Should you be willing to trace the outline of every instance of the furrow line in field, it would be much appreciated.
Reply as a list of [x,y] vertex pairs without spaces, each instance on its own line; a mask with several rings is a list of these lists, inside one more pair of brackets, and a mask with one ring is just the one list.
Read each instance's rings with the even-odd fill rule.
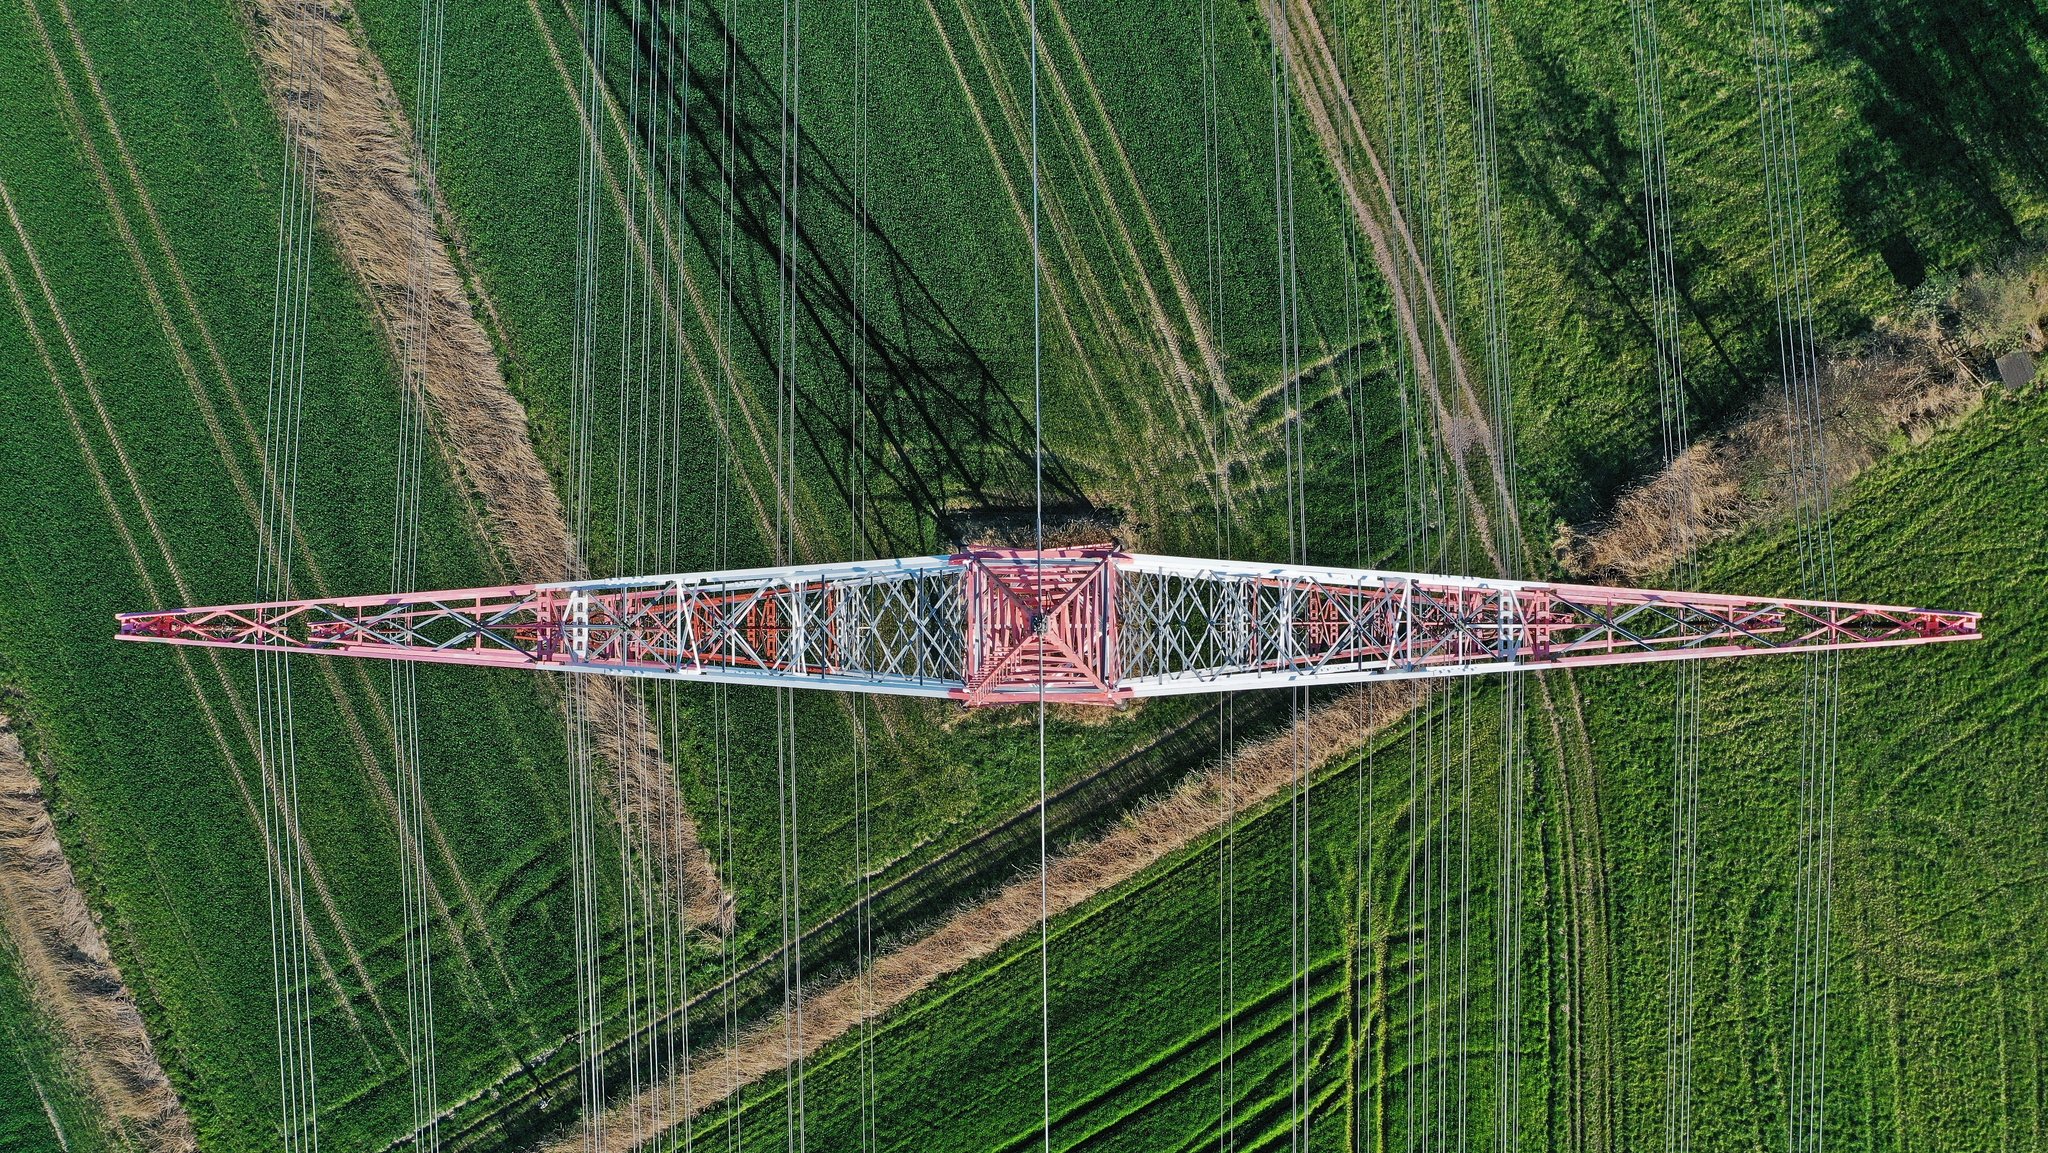
[[[1065,117],[1103,213],[1117,233],[1127,265],[1143,297],[1142,307],[1168,360],[1162,374],[1173,387],[1166,392],[1184,432],[1199,432],[1201,438],[1183,437],[1186,448],[1209,455],[1210,475],[1206,478],[1213,498],[1227,501],[1227,470],[1217,451],[1216,426],[1209,416],[1208,398],[1200,394],[1195,373],[1185,353],[1181,330],[1170,318],[1086,126],[1049,47],[1041,35],[1037,46],[1047,83],[1045,88]],[[1173,260],[1150,210],[1098,95],[1093,104],[1110,140],[1123,163],[1123,172],[1152,230],[1152,237],[1165,262]],[[1056,3],[1050,6],[1064,32],[1077,70],[1086,78],[1086,62]],[[1185,310],[1192,307],[1191,294],[1179,300]],[[1017,4],[1018,14],[1028,14],[1024,1]],[[964,14],[970,0],[960,0]]]
[[1117,130],[1060,3],[1054,0],[1048,5],[1074,57],[1078,75],[1103,126],[1115,155],[1169,276],[1184,317],[1214,387],[1220,391],[1227,408],[1235,408],[1238,402],[1231,388],[1213,332],[1209,331],[1204,309],[1196,297],[1156,215],[1139,182],[1121,136]]
[[[0,252],[0,272],[56,392],[76,442],[153,608],[166,608],[166,602],[146,564],[132,529],[115,499],[108,479],[38,325],[10,261]],[[0,179],[0,198],[89,395],[128,485],[174,584],[184,596],[187,589],[112,422],[99,400],[85,363],[30,245],[5,181]],[[226,732],[192,669],[186,653],[178,653],[179,665],[241,796],[252,825],[260,831],[264,826],[263,808],[251,794]],[[347,933],[318,864],[302,846],[300,859],[365,991],[394,1041],[397,1036],[377,997],[361,959]],[[326,983],[357,1036],[367,1043],[360,1020],[304,910],[306,935]],[[256,732],[216,650],[207,650],[209,662],[250,749],[257,748]],[[282,868],[272,849],[272,865]]]
[[[1231,387],[1205,314],[1137,176],[1126,147],[1061,5],[1055,0],[1049,6],[1074,62],[1075,73],[1090,102],[1121,175],[1163,267],[1214,398],[1220,401],[1224,425],[1233,426],[1240,416],[1240,403]],[[1201,395],[1179,349],[1179,330],[1165,318],[1150,277],[1138,257],[1131,233],[1094,155],[1061,74],[1051,67],[1050,50],[1042,48],[1057,98],[1066,106],[1070,121],[1088,153],[1089,162],[1140,275],[1164,337],[1170,341],[1185,374],[1181,382],[1187,391],[1190,405],[1204,429],[1207,450],[1214,473],[1211,484],[1229,510],[1235,507],[1230,485],[1231,454],[1217,444],[1216,424],[1207,417],[1209,397]]]

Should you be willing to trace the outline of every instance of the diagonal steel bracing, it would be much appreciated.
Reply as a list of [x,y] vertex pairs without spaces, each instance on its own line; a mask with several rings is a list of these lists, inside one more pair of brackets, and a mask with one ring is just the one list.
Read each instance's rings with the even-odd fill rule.
[[1979,614],[1860,604],[1674,592],[1128,554],[1105,545],[1053,550],[972,550],[948,556],[170,610],[119,615],[120,639],[577,672],[784,685],[957,699],[970,706],[1036,701],[1111,704],[1133,697],[1651,661],[1919,644],[1979,637]]

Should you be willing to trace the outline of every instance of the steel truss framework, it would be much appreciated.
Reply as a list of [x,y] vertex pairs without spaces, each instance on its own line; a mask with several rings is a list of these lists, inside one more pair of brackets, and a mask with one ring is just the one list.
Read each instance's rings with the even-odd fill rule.
[[121,614],[118,635],[127,640],[953,698],[971,706],[1037,701],[1111,705],[1135,697],[1667,660],[1905,645],[1976,638],[1979,614],[1847,603],[1645,590],[1127,554],[1104,545],[1043,551],[978,549],[947,556],[213,607]]

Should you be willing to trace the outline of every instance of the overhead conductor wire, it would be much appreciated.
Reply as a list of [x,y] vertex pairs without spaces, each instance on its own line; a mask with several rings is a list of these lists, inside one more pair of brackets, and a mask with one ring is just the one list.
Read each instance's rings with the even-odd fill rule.
[[[443,0],[421,0],[413,117],[413,169],[423,210],[415,217],[413,243],[408,262],[407,322],[404,329],[394,503],[391,587],[394,593],[411,592],[417,585],[420,503],[427,419],[426,348],[432,312],[431,246],[439,243],[432,224],[437,197],[436,174],[445,17]],[[403,948],[407,980],[407,1058],[413,1109],[410,1147],[431,1153],[440,1147],[428,875],[424,821],[426,809],[421,774],[421,733],[417,712],[416,666],[412,662],[392,661],[390,689],[401,884]]]
[[[1700,665],[1695,662],[1674,663],[1671,905],[1667,949],[1667,1015],[1663,1133],[1665,1153],[1689,1153],[1692,1143],[1692,1091],[1695,915],[1698,863],[1698,776],[1701,710]],[[1639,146],[1644,185],[1643,197],[1662,446],[1667,471],[1676,470],[1689,442],[1662,88],[1662,70],[1655,0],[1632,0],[1630,7]],[[1692,541],[1695,495],[1689,483],[1676,486],[1671,514],[1679,539],[1675,588],[1692,589],[1698,581]]]
[[[1238,788],[1235,741],[1235,694],[1220,694],[1217,703],[1217,753],[1226,777],[1222,792],[1218,866],[1218,1151],[1229,1153],[1236,1145],[1236,839]],[[1221,360],[1223,253],[1221,217],[1221,135],[1217,62],[1220,32],[1216,0],[1203,0],[1198,10],[1201,36],[1203,110],[1206,296],[1204,312]],[[1220,484],[1215,491],[1215,545],[1219,558],[1231,556],[1231,523]],[[1216,395],[1218,409],[1216,425],[1228,437],[1228,414],[1223,409],[1224,386],[1219,380]],[[1228,444],[1221,454],[1228,468]]]
[[[289,13],[283,31],[290,60],[286,99],[298,104],[298,116],[287,116],[280,197],[264,445],[263,493],[257,559],[259,597],[266,601],[289,599],[292,589],[291,534],[294,517],[307,352],[310,268],[316,235],[313,220],[325,42],[324,13],[308,3]],[[308,923],[304,915],[305,853],[298,816],[298,781],[289,661],[281,651],[259,649],[255,655],[260,766],[263,790],[280,1103],[280,1149],[287,1153],[317,1153],[318,1101],[314,1065]]]
[[[694,1149],[690,1040],[687,901],[682,864],[684,811],[680,788],[666,780],[661,790],[658,856],[661,866],[663,992],[656,1020],[668,1023],[656,1085],[669,1085],[666,1101],[657,1101],[656,1133],[671,1132],[679,1112],[684,1150]],[[678,234],[687,232],[689,178],[689,60],[691,27],[689,4],[663,0],[655,10],[663,63],[650,90],[659,95],[663,76],[673,97],[663,102],[657,137],[664,178],[664,212],[673,206]],[[658,379],[662,382],[657,420],[658,434],[657,468],[663,472],[657,490],[668,507],[656,510],[656,524],[665,527],[665,539],[657,540],[656,553],[665,572],[685,567],[682,540],[684,421],[682,404],[684,363],[678,334],[663,322]],[[658,716],[666,723],[662,748],[681,748],[685,736],[679,685],[657,681]],[[663,274],[668,300],[678,299],[683,291],[681,259],[665,255]]]
[[[1780,363],[1789,432],[1789,462],[1803,595],[1828,600],[1835,596],[1829,482],[1825,448],[1824,408],[1805,229],[1794,98],[1792,42],[1784,0],[1751,0],[1752,55],[1757,91]],[[1786,1132],[1788,1153],[1819,1151],[1825,1144],[1825,1082],[1832,877],[1833,800],[1836,763],[1840,657],[1833,651],[1807,655],[1800,703],[1799,820],[1794,852],[1791,1015],[1786,1100]]]
[[[1042,313],[1041,305],[1042,257],[1040,238],[1041,197],[1039,139],[1039,32],[1037,0],[1029,0],[1031,220],[1030,233],[1032,275],[1032,350],[1035,586],[1043,596],[1044,504],[1043,498]],[[1039,962],[1041,1025],[1041,1137],[1044,1153],[1051,1150],[1049,929],[1046,737],[1047,706],[1044,671],[1044,645],[1037,645],[1037,736],[1039,867]]]
[[[1272,44],[1269,65],[1273,141],[1279,367],[1286,409],[1283,425],[1286,478],[1287,551],[1289,563],[1306,564],[1305,461],[1301,383],[1292,114],[1292,25],[1286,0],[1272,0],[1264,10]],[[1307,786],[1307,736],[1308,690],[1296,687],[1290,694],[1290,738],[1293,770],[1290,803],[1289,1067],[1290,1071],[1290,1149],[1303,1150],[1308,1143],[1312,1035],[1309,1026],[1309,796]],[[1305,613],[1309,591],[1293,586],[1281,589],[1288,616]],[[1281,639],[1290,648],[1294,640],[1291,629]]]
[[[1503,481],[1494,510],[1495,546],[1504,578],[1520,579],[1522,565],[1514,422],[1512,363],[1507,327],[1509,313],[1493,73],[1494,20],[1492,0],[1469,0],[1468,15],[1472,44],[1472,118],[1481,266],[1485,358],[1494,453]],[[1522,673],[1502,674],[1496,835],[1500,877],[1496,889],[1494,1133],[1499,1153],[1512,1153],[1520,1148],[1520,1117],[1523,755],[1525,712]],[[1466,1137],[1464,1064],[1470,1045],[1464,1029],[1467,974],[1460,972],[1460,1148]],[[1461,909],[1469,890],[1470,833],[1462,841]],[[1467,707],[1468,763],[1471,718],[1468,680]],[[1470,792],[1464,805],[1469,829]]]
[[[1369,841],[1376,819],[1373,746],[1369,743],[1354,762],[1354,848],[1351,866],[1356,891],[1350,903],[1347,991],[1349,1003],[1347,1058],[1346,1149],[1362,1153],[1377,1130],[1371,1121],[1373,1110],[1366,1099],[1373,1072],[1368,1037],[1373,1025],[1366,1005],[1378,971],[1372,957],[1373,922],[1372,879],[1376,862]],[[1344,351],[1339,360],[1349,442],[1353,532],[1353,568],[1364,568],[1371,552],[1369,486],[1365,448],[1364,347],[1364,281],[1361,275],[1361,238],[1354,216],[1345,212],[1341,217],[1344,288]],[[1339,9],[1338,78],[1348,92],[1355,87],[1355,31],[1350,8]],[[1361,685],[1354,693],[1354,725],[1363,735],[1372,721],[1370,691]],[[1344,140],[1342,168],[1352,169],[1351,143]]]
[[[724,0],[720,28],[721,69],[720,116],[723,179],[720,186],[718,332],[719,348],[730,350],[734,327],[738,207],[736,177],[738,146],[738,47],[734,25],[736,0]],[[716,570],[730,567],[735,460],[728,432],[737,383],[731,355],[721,355],[715,426],[718,430],[712,479],[713,566]],[[729,686],[712,684],[714,789],[719,816],[719,875],[732,877],[736,844],[731,742],[732,712]],[[739,1034],[739,1006],[731,910],[719,943],[722,1033],[725,1038],[725,1097],[731,1098],[739,1089],[738,1046],[730,1043]],[[736,1153],[742,1139],[740,1109],[728,1107],[723,1112],[727,1151]]]
[[[800,165],[801,0],[783,0],[780,70],[780,141],[777,340],[778,412],[776,484],[778,497],[776,563],[794,564],[796,524],[794,503],[797,395],[796,358],[799,315],[797,249],[799,239],[797,209]],[[794,1152],[806,1147],[805,1071],[803,1029],[801,867],[798,845],[799,777],[795,699],[791,688],[776,688],[779,851],[781,855],[785,1057],[790,1073],[784,1082],[787,1147]],[[805,624],[799,620],[792,622],[799,636]]]
[[[647,235],[653,204],[651,181],[640,181],[626,210],[626,227],[621,230],[620,314],[619,319],[611,567],[615,579],[644,570],[647,387],[647,305],[651,302],[652,252],[637,260],[632,235]],[[648,770],[644,711],[622,706],[611,718],[616,754],[612,757],[617,807],[620,930],[624,993],[625,1116],[631,1142],[636,1148],[645,1138],[647,1077],[643,1065],[642,1039],[646,1030],[644,946],[649,929],[646,822],[631,815],[649,812],[642,785]],[[644,26],[641,6],[634,4],[627,13],[628,49],[626,148],[635,150],[645,129],[642,93]],[[628,682],[614,687],[621,696],[641,691]]]
[[[853,249],[852,388],[849,428],[848,476],[849,506],[849,560],[864,559],[869,517],[865,463],[869,360],[867,238],[869,223],[868,189],[870,172],[869,109],[871,97],[869,0],[853,0],[855,209]],[[853,703],[855,773],[853,805],[855,846],[857,980],[860,997],[860,1032],[858,1040],[859,1150],[868,1153],[880,1147],[877,1119],[878,1080],[874,1020],[876,1009],[873,966],[876,945],[873,907],[873,868],[869,782],[870,764],[867,694],[856,694]]]
[[[603,66],[607,9],[601,0],[587,0],[582,15],[582,105],[586,113],[579,157],[575,313],[572,333],[569,496],[565,567],[572,575],[585,573],[585,548],[591,528],[591,482],[598,336],[598,280],[602,266],[600,176],[602,142],[598,128],[604,105]],[[602,1001],[593,779],[594,761],[591,744],[592,694],[586,678],[577,677],[566,686],[571,811],[570,840],[573,945],[577,978],[578,1088],[583,1120],[580,1136],[585,1153],[599,1153],[605,1142]],[[589,619],[588,609],[573,599],[568,616],[571,646],[586,643],[582,632]]]

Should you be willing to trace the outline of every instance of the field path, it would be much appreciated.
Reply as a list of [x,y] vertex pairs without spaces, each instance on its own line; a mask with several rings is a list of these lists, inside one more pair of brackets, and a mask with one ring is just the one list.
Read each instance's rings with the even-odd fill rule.
[[[425,331],[416,333],[409,309],[415,236],[438,233],[411,173],[409,143],[412,133],[388,77],[360,39],[360,28],[329,10],[280,0],[257,0],[249,32],[274,109],[290,124],[305,109],[280,98],[292,46],[300,35],[318,35],[325,51],[321,64],[323,106],[319,118],[295,123],[318,158],[320,219],[368,298],[394,353],[418,338],[437,441],[453,467],[483,499],[485,519],[520,575],[536,581],[568,577],[569,537],[562,503],[532,444],[526,412],[510,392],[491,341],[473,314],[467,291],[444,244],[427,246]],[[729,901],[692,818],[683,810],[665,869],[697,925],[717,927],[725,922]],[[653,731],[636,687],[610,677],[591,686],[603,714],[631,718],[633,731]],[[662,759],[623,755],[618,743],[601,741],[599,747],[613,763],[631,765],[644,796],[675,789],[673,770]],[[438,223],[454,234],[452,217]]]
[[[1406,715],[1422,697],[1410,682],[1357,690],[1311,711],[1299,725],[1240,751],[1232,766],[1216,765],[1184,781],[1170,793],[1139,808],[1099,838],[1052,858],[1047,875],[1047,908],[1056,918],[1134,877],[1171,854],[1187,848],[1217,828],[1236,775],[1235,809],[1242,813],[1278,796],[1293,783],[1296,747],[1305,747],[1311,773]],[[961,970],[1035,930],[1039,923],[1039,879],[1035,873],[1016,879],[986,900],[959,911],[926,935],[876,958],[867,987],[854,977],[804,996],[802,1013],[805,1030],[795,1049],[806,1058],[868,1019],[882,1016],[941,978]],[[788,1050],[785,1014],[777,1013],[760,1021],[734,1043],[694,1053],[685,1073],[654,1100],[688,1102],[687,1109],[635,1115],[625,1106],[604,1113],[605,1153],[630,1153],[641,1142],[653,1142],[742,1089],[784,1069]],[[540,1153],[574,1153],[583,1149],[581,1128],[570,1130],[539,1146]]]
[[64,1057],[105,1115],[106,1126],[136,1147],[158,1153],[184,1153],[197,1148],[193,1127],[154,1052],[133,997],[110,954],[98,922],[89,909],[57,836],[39,784],[5,715],[0,715],[0,922],[38,1007],[54,1019],[65,1045]]

